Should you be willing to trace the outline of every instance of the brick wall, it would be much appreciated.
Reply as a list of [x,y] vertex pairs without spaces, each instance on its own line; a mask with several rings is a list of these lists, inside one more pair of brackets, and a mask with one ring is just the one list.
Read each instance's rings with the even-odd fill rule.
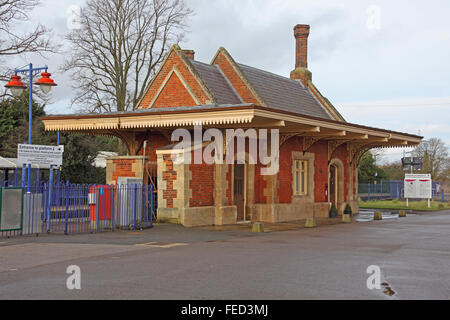
[[254,203],[258,204],[262,204],[267,203],[267,198],[264,194],[264,189],[266,188],[267,184],[266,179],[265,181],[264,176],[261,175],[261,164],[256,164],[255,167],[254,189],[255,194],[254,197]]
[[153,108],[173,107],[186,106],[195,106],[196,103],[177,75],[178,74],[173,73],[153,105]]
[[280,151],[279,165],[278,182],[278,188],[277,192],[279,201],[279,203],[291,203],[292,201],[292,152],[297,151],[301,148],[302,142],[301,138],[297,137],[293,137],[287,141],[281,146]]
[[191,163],[190,167],[192,178],[189,183],[189,186],[192,192],[192,195],[189,201],[190,207],[197,207],[214,206],[214,201],[215,179],[214,175],[215,169],[215,165],[201,164],[195,164]]
[[[137,141],[141,142],[145,139],[148,141],[146,149],[146,153],[147,161],[157,162],[156,150],[160,148],[168,145],[172,143],[166,138],[166,137],[161,134],[155,133],[153,133],[149,135],[143,134],[137,137]],[[143,147],[139,150],[138,155],[142,156],[143,152]]]
[[328,185],[328,178],[329,174],[328,165],[328,141],[319,141],[312,146],[308,151],[315,154],[315,171],[314,178],[315,186],[314,190],[315,202],[327,202],[328,200],[325,196],[324,190],[326,185]]
[[[280,149],[280,170],[278,176],[278,193],[279,203],[291,203],[293,191],[292,188],[292,151],[302,151],[302,137],[294,137],[285,142]],[[314,191],[315,202],[327,202],[324,191],[327,184],[328,186],[328,145],[327,141],[319,141],[312,146],[307,152],[315,154],[314,169]],[[347,153],[346,144],[342,145],[334,152],[332,157],[340,159],[344,165],[344,201],[347,201],[348,187],[349,166],[347,164]],[[256,194],[254,199],[257,199]]]
[[112,179],[117,182],[117,178],[120,177],[136,177],[136,173],[134,172],[133,171],[133,164],[137,163],[136,162],[136,159],[116,159],[112,161],[115,166],[115,169],[113,173]]
[[227,184],[226,197],[228,202],[229,203],[225,204],[231,206],[233,202],[232,189],[233,183],[232,179],[233,175],[232,170],[233,170],[233,166],[229,164],[228,165],[228,170],[226,176]]

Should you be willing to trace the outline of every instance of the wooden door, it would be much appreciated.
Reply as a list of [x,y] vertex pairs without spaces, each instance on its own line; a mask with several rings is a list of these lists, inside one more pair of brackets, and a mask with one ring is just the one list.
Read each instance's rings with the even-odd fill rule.
[[329,188],[330,202],[336,205],[337,207],[337,170],[335,166],[331,165],[330,168],[330,184]]
[[237,207],[237,221],[245,221],[245,208],[244,204],[245,192],[244,194],[245,186],[245,164],[235,164],[234,167],[234,203]]

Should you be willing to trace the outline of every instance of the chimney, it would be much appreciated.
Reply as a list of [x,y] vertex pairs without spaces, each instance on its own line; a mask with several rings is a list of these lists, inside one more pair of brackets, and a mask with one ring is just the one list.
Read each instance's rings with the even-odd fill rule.
[[298,79],[302,81],[305,86],[308,86],[308,81],[311,81],[312,77],[311,72],[307,69],[308,67],[307,52],[308,54],[308,39],[310,31],[310,25],[305,25],[299,24],[294,27],[294,36],[296,40],[296,59],[295,68],[290,74],[291,79]]
[[186,57],[187,58],[191,60],[194,60],[195,55],[195,51],[193,50],[182,50],[183,53]]

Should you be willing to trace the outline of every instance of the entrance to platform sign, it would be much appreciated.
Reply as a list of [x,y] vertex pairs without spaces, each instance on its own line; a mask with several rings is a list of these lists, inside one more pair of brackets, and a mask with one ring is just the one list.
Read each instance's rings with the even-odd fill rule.
[[56,146],[37,145],[23,144],[18,144],[18,162],[23,165],[23,164],[28,165],[28,164],[37,165],[51,166],[58,167],[62,165],[63,154],[64,150],[64,145]]

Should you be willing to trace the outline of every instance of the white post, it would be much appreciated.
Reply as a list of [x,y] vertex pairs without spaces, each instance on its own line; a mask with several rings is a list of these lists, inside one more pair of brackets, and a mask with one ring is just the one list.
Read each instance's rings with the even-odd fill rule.
[[406,198],[406,206],[409,207],[409,201],[408,200],[410,199]]
[[428,200],[428,208],[432,207],[431,206],[431,202],[429,198]]

